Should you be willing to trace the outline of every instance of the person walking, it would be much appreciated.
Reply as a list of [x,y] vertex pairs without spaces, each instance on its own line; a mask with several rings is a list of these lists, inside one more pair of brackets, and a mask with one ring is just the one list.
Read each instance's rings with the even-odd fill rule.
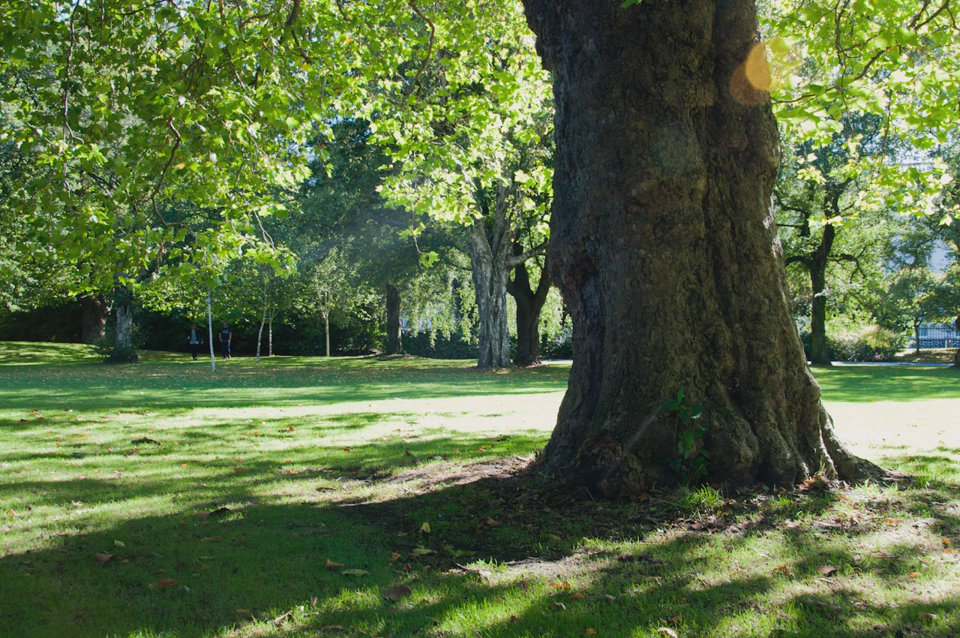
[[227,322],[223,322],[222,327],[219,333],[219,338],[221,346],[221,353],[224,360],[231,358],[231,347],[232,333]]
[[197,324],[192,324],[188,339],[188,344],[194,361],[198,360],[199,347],[202,343],[202,339],[199,337],[200,333]]

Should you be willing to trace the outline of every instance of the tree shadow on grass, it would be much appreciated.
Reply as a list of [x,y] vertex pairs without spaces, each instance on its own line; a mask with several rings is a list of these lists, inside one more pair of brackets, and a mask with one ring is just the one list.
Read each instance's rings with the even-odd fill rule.
[[[902,490],[900,501],[885,501],[886,493],[861,498],[858,507],[871,516],[849,520],[833,511],[850,495],[840,492],[749,493],[711,508],[670,493],[633,504],[596,503],[584,491],[562,490],[518,469],[523,461],[471,459],[468,463],[431,462],[431,451],[482,446],[486,438],[404,442],[404,453],[377,445],[354,447],[351,465],[325,462],[286,475],[276,463],[249,463],[243,472],[205,477],[194,486],[175,485],[184,492],[175,512],[164,516],[121,511],[114,521],[92,518],[86,531],[67,530],[44,537],[42,550],[13,552],[0,559],[0,626],[15,636],[181,635],[190,636],[275,634],[287,636],[358,635],[583,636],[590,628],[605,636],[657,635],[655,630],[668,626],[684,636],[726,636],[740,632],[771,636],[955,636],[960,629],[957,598],[924,594],[910,574],[941,558],[913,536],[913,527],[878,544],[887,507],[913,507],[938,534],[960,532],[960,522],[949,506],[950,483]],[[54,499],[99,502],[156,495],[174,488],[170,477],[157,476],[119,494],[109,482],[21,483],[19,491],[55,491]],[[266,488],[287,481],[298,502],[283,502],[263,495]],[[410,595],[393,602],[383,597],[398,585],[410,587]],[[200,502],[210,509],[229,503],[230,511],[195,517]],[[333,495],[311,489],[319,482],[345,484]],[[97,564],[96,553],[113,554],[104,566]],[[343,567],[326,568],[328,559]]]

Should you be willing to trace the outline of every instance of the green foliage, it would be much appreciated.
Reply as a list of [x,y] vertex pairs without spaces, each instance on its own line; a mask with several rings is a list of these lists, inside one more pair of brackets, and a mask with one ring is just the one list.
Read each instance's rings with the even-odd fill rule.
[[702,415],[702,405],[698,402],[688,406],[683,404],[685,391],[681,388],[674,399],[665,402],[660,406],[660,410],[665,410],[673,423],[677,448],[677,456],[671,461],[670,466],[676,473],[680,482],[686,485],[707,474],[707,463],[709,456],[703,445],[707,427],[698,422]]
[[868,326],[858,331],[852,332],[840,332],[828,338],[828,347],[831,353],[832,360],[850,362],[893,361],[905,344],[905,337],[903,333],[875,326]]

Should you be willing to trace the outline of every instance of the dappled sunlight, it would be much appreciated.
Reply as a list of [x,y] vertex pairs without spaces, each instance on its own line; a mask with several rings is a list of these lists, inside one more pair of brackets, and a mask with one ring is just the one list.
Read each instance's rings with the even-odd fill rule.
[[[67,626],[82,635],[308,636],[332,634],[490,636],[561,635],[650,636],[663,626],[685,635],[822,635],[828,627],[863,636],[879,627],[918,626],[948,636],[956,622],[957,560],[950,544],[960,542],[959,443],[943,418],[957,400],[829,404],[840,433],[856,450],[908,475],[897,485],[869,485],[841,491],[749,492],[733,498],[704,489],[622,505],[594,502],[585,491],[556,492],[526,469],[547,440],[563,390],[563,376],[482,375],[450,363],[397,375],[384,363],[361,359],[342,362],[342,372],[361,376],[343,382],[336,401],[316,401],[316,368],[337,369],[337,362],[287,369],[292,376],[278,380],[272,367],[214,379],[184,378],[167,363],[147,364],[120,373],[104,366],[23,373],[0,369],[15,384],[0,414],[4,454],[0,462],[0,570],[7,617],[31,618],[38,635],[62,635]],[[383,598],[396,587],[410,587],[396,600]],[[69,400],[53,393],[59,385],[71,390]],[[96,553],[111,555],[104,567],[93,560]],[[176,582],[161,592],[160,578]],[[120,595],[123,610],[109,602]]]

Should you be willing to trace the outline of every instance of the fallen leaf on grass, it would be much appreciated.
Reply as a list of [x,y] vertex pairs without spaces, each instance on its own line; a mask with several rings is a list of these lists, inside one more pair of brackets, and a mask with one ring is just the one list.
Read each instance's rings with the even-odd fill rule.
[[427,555],[433,553],[433,550],[425,548],[416,548],[412,550],[412,554],[419,556]]
[[289,427],[288,425],[288,432],[294,432],[294,426],[290,425]]
[[399,601],[411,595],[413,590],[406,586],[399,586],[393,588],[387,592],[384,596],[385,599],[395,601]]
[[343,567],[345,566],[343,564],[332,561],[330,559],[326,559],[325,567],[328,569],[339,569]]
[[909,577],[912,578],[918,578],[920,575],[920,573],[915,571],[909,573]]
[[237,466],[239,467],[234,467],[233,470],[235,472],[242,472],[246,469],[241,466]]
[[563,610],[566,610],[566,606],[563,603],[559,602],[554,602],[553,605]]
[[109,553],[96,553],[95,558],[96,562],[101,566],[105,566],[113,557],[113,555]]
[[586,597],[582,594],[577,592],[570,595],[569,599],[582,600]]
[[171,579],[161,579],[155,583],[151,583],[149,586],[150,589],[167,589],[171,588],[175,586],[177,582],[175,579]]
[[431,533],[431,528],[429,523],[427,522],[426,522],[421,525],[420,531],[427,534]]
[[350,448],[348,447],[344,447],[343,449],[345,453],[349,453],[350,452]]
[[500,525],[500,523],[496,520],[492,518],[488,517],[485,522],[488,526],[492,527],[496,527]]
[[218,536],[214,536],[210,537],[205,537],[200,539],[200,542],[220,542],[222,541],[222,537]]
[[609,601],[613,601],[616,600],[616,596],[610,595],[611,594],[607,594],[603,596],[605,597],[604,598]]
[[563,591],[568,591],[571,587],[570,583],[565,580],[559,583],[549,583],[549,587]]
[[839,570],[835,567],[830,565],[826,565],[828,566],[823,566],[818,568],[817,570],[821,575],[826,576],[830,576],[836,573]]
[[400,559],[402,558],[402,554],[395,552],[391,552],[390,562],[395,562]]
[[348,569],[350,570],[345,570],[340,573],[343,575],[347,575],[351,576],[360,577],[368,575],[369,571],[358,569]]
[[585,630],[584,635],[589,636],[593,636],[597,635],[597,631],[594,629],[589,627]]
[[923,620],[930,622],[937,620],[938,616],[935,614],[927,612],[922,612],[919,617]]
[[113,542],[114,546],[121,548],[125,547],[125,543],[121,541],[117,540],[116,540]]
[[272,620],[275,626],[280,627],[291,615],[293,611],[289,611],[284,614]]
[[667,635],[671,638],[678,638],[678,634],[673,630],[669,628],[663,627],[657,629],[656,633]]

